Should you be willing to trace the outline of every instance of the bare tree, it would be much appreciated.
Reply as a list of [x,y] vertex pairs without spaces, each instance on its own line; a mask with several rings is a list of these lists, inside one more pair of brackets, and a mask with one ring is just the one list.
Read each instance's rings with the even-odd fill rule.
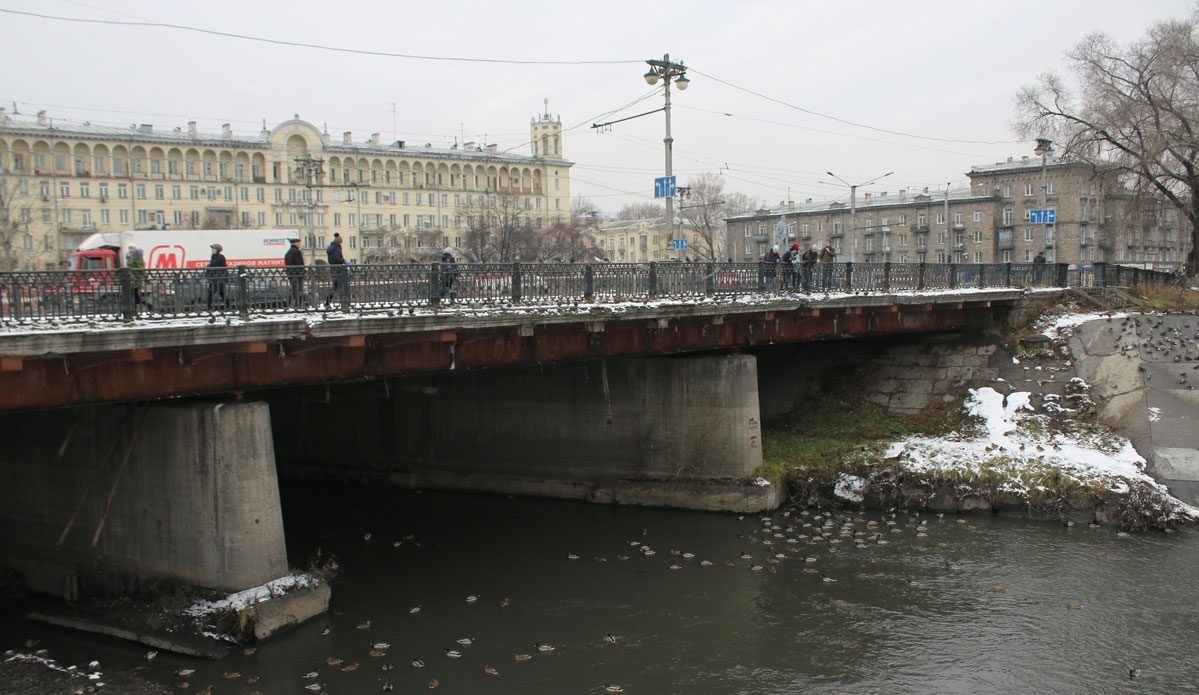
[[476,196],[474,204],[466,214],[466,251],[473,261],[498,263],[511,262],[523,259],[537,259],[540,244],[536,222],[526,209],[520,206],[521,197],[509,195],[492,195],[488,196]]
[[1199,63],[1199,5],[1188,20],[1166,20],[1151,27],[1143,38],[1125,47],[1103,34],[1090,34],[1067,54],[1068,64],[1078,83],[1073,91],[1060,76],[1052,72],[1041,75],[1035,85],[1023,87],[1017,94],[1015,132],[1022,137],[1050,137],[1062,147],[1061,155],[1091,164],[1100,173],[1119,176],[1133,191],[1135,208],[1144,207],[1146,199],[1160,197],[1190,222],[1190,249],[1186,260],[1192,272],[1199,266]]
[[656,219],[664,216],[664,206],[654,203],[631,203],[623,206],[616,215],[616,219],[621,220]]
[[678,213],[687,226],[699,234],[699,244],[690,251],[699,260],[723,260],[727,254],[727,226],[724,220],[733,215],[761,207],[760,200],[740,193],[727,193],[724,188],[724,179],[718,174],[708,172],[689,179]]
[[31,209],[28,202],[28,191],[22,189],[29,184],[5,176],[4,170],[0,168],[0,270],[13,270],[32,263],[34,251],[29,249],[22,253],[25,246],[25,238],[29,231]]

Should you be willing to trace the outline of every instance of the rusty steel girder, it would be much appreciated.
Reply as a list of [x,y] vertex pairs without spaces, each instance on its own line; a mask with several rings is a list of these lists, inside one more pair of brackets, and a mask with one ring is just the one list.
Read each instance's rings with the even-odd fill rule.
[[360,324],[339,335],[275,336],[246,340],[245,330],[238,340],[106,350],[61,351],[51,355],[0,356],[0,412],[209,395],[239,395],[245,391],[391,377],[431,372],[741,348],[776,343],[845,339],[881,335],[940,331],[968,327],[977,314],[1014,303],[978,300],[826,307],[797,306],[733,312],[720,308],[657,316],[558,317],[551,321],[534,322],[518,317],[481,326],[449,326],[407,330],[407,326]]

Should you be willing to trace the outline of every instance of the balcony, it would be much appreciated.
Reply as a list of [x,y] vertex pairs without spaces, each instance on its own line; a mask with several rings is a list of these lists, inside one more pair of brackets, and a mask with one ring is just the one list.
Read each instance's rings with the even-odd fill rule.
[[757,234],[752,237],[753,242],[758,243],[764,243],[770,241],[770,236],[767,234]]
[[913,224],[912,229],[913,233],[918,234],[928,234],[930,230],[929,224]]
[[1102,249],[1110,250],[1114,247],[1113,241],[1109,238],[1104,237],[1097,240],[1097,246]]
[[965,231],[965,223],[953,223],[951,228],[955,231]]

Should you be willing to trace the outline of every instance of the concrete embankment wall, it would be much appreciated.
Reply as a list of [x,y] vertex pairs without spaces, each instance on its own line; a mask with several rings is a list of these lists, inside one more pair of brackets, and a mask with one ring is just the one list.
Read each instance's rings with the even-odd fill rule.
[[0,551],[4,563],[18,568],[32,590],[70,598],[86,587],[80,585],[101,576],[119,581],[173,579],[216,589],[241,590],[280,577],[288,572],[268,407],[263,403],[182,403],[172,404],[74,409],[0,416],[0,431],[5,432],[5,445],[0,450],[0,470],[6,481],[0,488]]
[[1077,327],[1069,341],[1071,350],[1076,357],[1078,374],[1090,383],[1101,417],[1132,441],[1137,450],[1149,463],[1149,471],[1177,497],[1192,504],[1199,504],[1199,317],[1192,314],[1166,314],[1148,313],[1093,321]]
[[[778,500],[741,485],[762,462],[756,360],[748,355],[622,359],[518,369],[440,374],[376,384],[342,385],[324,392],[271,401],[280,459],[304,471],[320,469],[343,477],[386,479],[394,484],[512,492],[632,503],[748,510],[767,508]],[[713,487],[720,482],[736,482],[737,491]]]

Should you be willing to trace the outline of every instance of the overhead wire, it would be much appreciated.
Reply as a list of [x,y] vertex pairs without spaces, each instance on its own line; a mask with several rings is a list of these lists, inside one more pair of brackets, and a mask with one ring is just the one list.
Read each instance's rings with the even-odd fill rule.
[[374,50],[349,48],[306,42],[270,38],[222,31],[187,25],[154,21],[115,20],[71,17],[1,8],[0,12],[10,14],[55,21],[118,26],[162,28],[271,44],[366,56],[435,61],[528,65],[593,65],[641,63],[643,60],[532,60],[485,58],[472,58],[456,56],[440,56],[398,53]]

